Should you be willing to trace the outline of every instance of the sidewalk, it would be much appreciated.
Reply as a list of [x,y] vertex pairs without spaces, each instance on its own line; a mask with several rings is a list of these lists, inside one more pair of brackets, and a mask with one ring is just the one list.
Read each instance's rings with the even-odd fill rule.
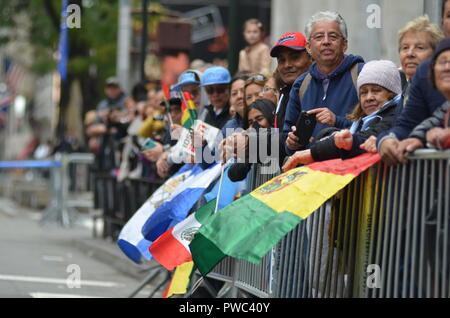
[[[0,261],[2,274],[17,274],[28,273],[29,264],[24,264],[23,258],[32,256],[33,261],[40,263],[33,267],[40,270],[33,275],[48,277],[55,274],[48,267],[47,261],[52,260],[62,263],[63,261],[87,264],[83,268],[86,277],[92,275],[93,280],[106,279],[111,280],[112,276],[123,280],[127,287],[119,294],[125,297],[132,292],[149,273],[148,269],[156,263],[149,262],[139,265],[135,264],[124,255],[115,243],[98,238],[94,239],[92,235],[93,222],[87,215],[80,215],[75,225],[70,228],[63,228],[54,223],[47,223],[41,227],[38,223],[42,215],[42,211],[24,208],[5,198],[0,198],[0,237],[4,240],[3,245],[5,260]],[[147,297],[155,286],[159,283],[162,275],[155,280],[154,285],[149,285],[145,288],[145,292],[137,296]],[[111,269],[107,275],[105,270],[101,270],[102,266],[107,266]],[[161,289],[153,297],[160,297],[165,290]],[[61,273],[61,264],[58,268],[60,276],[67,274]]]

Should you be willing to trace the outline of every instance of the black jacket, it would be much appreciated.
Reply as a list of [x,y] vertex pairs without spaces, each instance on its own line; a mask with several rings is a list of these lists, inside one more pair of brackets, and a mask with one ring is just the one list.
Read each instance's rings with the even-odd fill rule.
[[378,112],[373,120],[369,122],[368,126],[362,131],[360,126],[353,135],[353,140],[352,149],[348,151],[340,148],[336,147],[334,139],[334,133],[340,130],[336,128],[327,128],[321,131],[317,136],[326,136],[322,138],[311,147],[311,155],[315,161],[321,161],[339,158],[345,159],[357,156],[365,152],[359,147],[371,136],[376,136],[385,131],[387,131],[394,125],[397,111],[397,107],[401,107],[402,99],[397,100],[395,99],[382,107]]
[[287,105],[289,101],[289,96],[292,85],[288,85],[281,89],[280,94],[280,98],[281,102],[279,104],[278,110],[276,113],[276,122],[277,126],[280,130],[283,128],[284,124],[285,117]]
[[231,118],[229,111],[230,106],[231,105],[227,104],[219,115],[216,115],[214,108],[212,105],[205,106],[205,108],[207,112],[204,122],[215,127],[219,129],[222,129],[225,125]]

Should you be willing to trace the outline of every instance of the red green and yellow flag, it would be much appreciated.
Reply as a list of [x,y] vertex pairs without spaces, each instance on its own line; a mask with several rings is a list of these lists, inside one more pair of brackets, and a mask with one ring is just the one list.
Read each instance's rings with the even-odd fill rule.
[[249,194],[232,203],[210,218],[207,224],[201,227],[189,246],[195,263],[202,275],[209,273],[220,260],[226,256],[243,259],[253,263],[258,264],[271,248],[284,236],[315,211],[330,198],[360,174],[380,160],[379,154],[366,154],[347,160],[338,159],[315,163],[288,171],[271,180]]
[[182,116],[181,123],[182,121],[182,126],[188,129],[193,125],[195,121],[198,117],[197,114],[197,110],[194,102],[190,93],[188,92],[182,92],[183,96],[182,101]]

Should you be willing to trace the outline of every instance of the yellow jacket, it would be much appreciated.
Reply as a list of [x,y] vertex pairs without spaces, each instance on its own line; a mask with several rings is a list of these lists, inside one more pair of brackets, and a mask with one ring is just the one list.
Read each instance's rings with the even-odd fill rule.
[[165,127],[164,121],[163,119],[164,113],[163,113],[159,111],[155,111],[152,115],[147,117],[139,129],[138,135],[141,137],[146,138],[152,138],[154,135],[164,131]]

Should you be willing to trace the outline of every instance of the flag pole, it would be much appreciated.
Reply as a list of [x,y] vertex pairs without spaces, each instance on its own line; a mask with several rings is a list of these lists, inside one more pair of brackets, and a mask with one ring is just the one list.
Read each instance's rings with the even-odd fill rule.
[[164,95],[164,100],[163,98],[165,105],[166,111],[166,115],[168,118],[170,126],[171,127],[173,126],[173,122],[170,112],[170,106],[166,97]]
[[223,182],[223,178],[225,170],[225,169],[228,165],[228,162],[226,162],[226,163],[222,165],[221,170],[221,174],[219,184],[218,194],[216,200],[216,205],[215,209],[214,214],[217,213],[219,205],[220,198],[222,189]]

